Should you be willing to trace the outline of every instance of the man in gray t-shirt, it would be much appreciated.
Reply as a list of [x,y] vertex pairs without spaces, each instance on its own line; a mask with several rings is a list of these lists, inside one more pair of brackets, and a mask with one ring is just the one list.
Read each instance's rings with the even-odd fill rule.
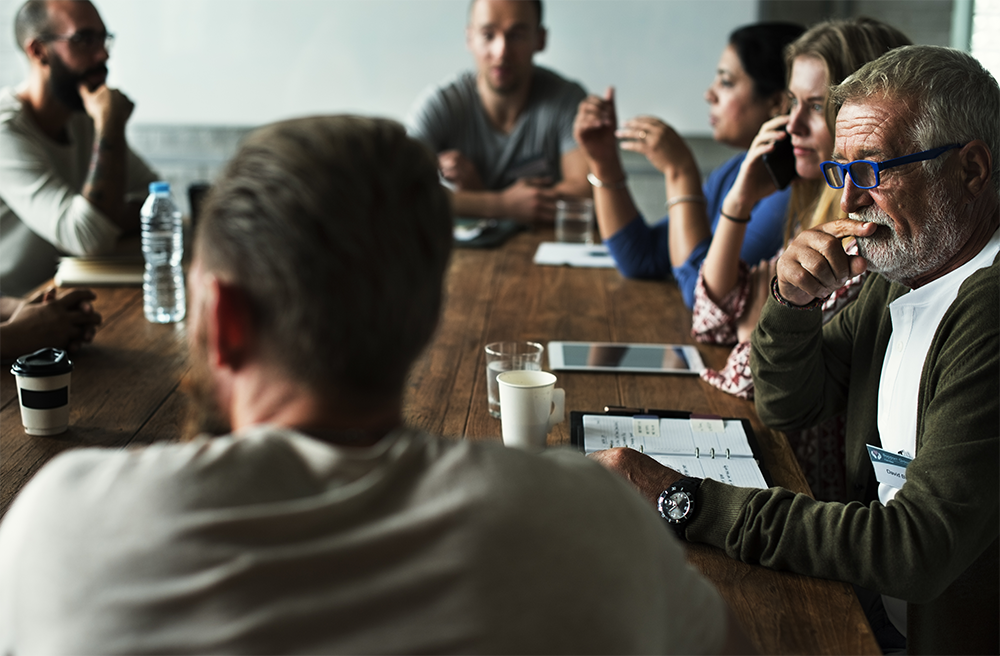
[[541,3],[515,0],[475,0],[470,9],[466,38],[476,63],[476,71],[464,71],[448,84],[430,89],[418,102],[407,121],[410,134],[438,152],[442,177],[452,189],[455,213],[460,216],[507,217],[525,221],[553,221],[558,196],[591,196],[586,177],[589,169],[574,139],[572,128],[578,105],[587,95],[582,87],[532,63],[533,55],[545,47],[546,31],[541,24]]

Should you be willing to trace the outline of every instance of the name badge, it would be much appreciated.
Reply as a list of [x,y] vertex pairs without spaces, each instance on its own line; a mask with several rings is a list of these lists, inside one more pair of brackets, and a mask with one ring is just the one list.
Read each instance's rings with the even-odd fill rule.
[[906,481],[906,469],[912,458],[896,453],[891,452],[872,445],[866,445],[872,463],[876,478],[878,482],[894,488],[901,488]]

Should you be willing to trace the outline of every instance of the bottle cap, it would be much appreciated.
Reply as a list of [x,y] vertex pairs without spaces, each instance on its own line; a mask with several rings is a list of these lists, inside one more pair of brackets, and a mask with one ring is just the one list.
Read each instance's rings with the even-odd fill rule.
[[149,193],[159,193],[170,192],[170,183],[165,181],[157,181],[149,183]]
[[65,350],[52,348],[44,348],[33,353],[19,357],[11,368],[11,373],[17,376],[26,377],[45,377],[59,375],[71,372],[73,368],[73,364]]

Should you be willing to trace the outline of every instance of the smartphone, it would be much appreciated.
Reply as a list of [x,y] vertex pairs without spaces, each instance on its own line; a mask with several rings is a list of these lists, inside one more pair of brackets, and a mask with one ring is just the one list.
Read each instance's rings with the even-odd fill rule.
[[797,176],[795,165],[795,158],[790,138],[787,134],[787,130],[783,129],[786,133],[786,137],[775,142],[773,150],[763,155],[762,159],[777,189],[783,191]]
[[698,350],[691,345],[550,341],[547,346],[549,366],[552,370],[568,370],[643,373],[698,374],[705,369]]

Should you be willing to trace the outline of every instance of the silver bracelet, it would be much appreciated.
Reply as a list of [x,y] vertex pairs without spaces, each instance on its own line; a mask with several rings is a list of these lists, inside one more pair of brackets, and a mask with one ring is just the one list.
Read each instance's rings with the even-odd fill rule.
[[627,177],[624,177],[619,181],[615,183],[606,183],[597,178],[593,173],[587,173],[587,179],[593,187],[613,189],[623,189],[627,187]]
[[668,200],[666,204],[666,209],[669,210],[675,205],[680,203],[691,202],[705,203],[707,202],[705,197],[701,195],[682,195]]

